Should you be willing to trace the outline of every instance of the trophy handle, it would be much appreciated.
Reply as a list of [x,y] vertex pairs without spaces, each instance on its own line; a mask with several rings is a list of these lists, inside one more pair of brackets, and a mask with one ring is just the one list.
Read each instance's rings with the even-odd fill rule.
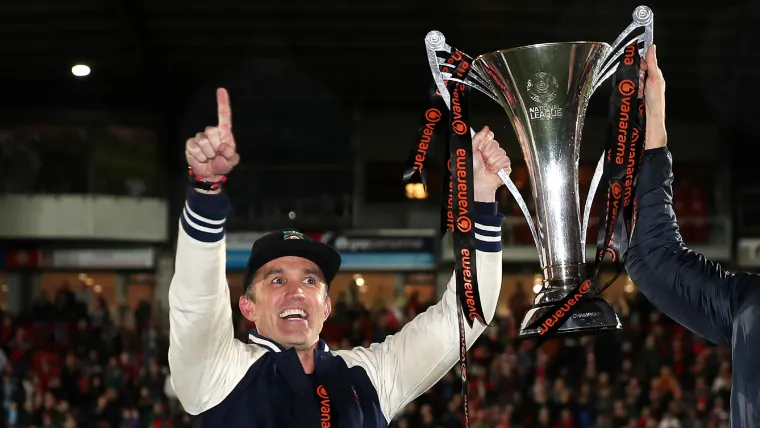
[[582,259],[585,264],[586,261],[586,250],[585,252],[588,224],[590,217],[590,213],[595,193],[601,181],[603,170],[605,153],[603,152],[597,164],[590,186],[587,196],[584,208],[581,235],[581,243],[584,250],[582,253]]
[[[444,82],[446,80],[456,81],[467,85],[483,93],[498,103],[498,99],[490,89],[490,85],[483,77],[479,68],[473,64],[472,69],[467,78],[463,80],[451,78],[451,72],[445,72],[441,71],[442,66],[448,69],[450,65],[437,56],[436,52],[442,52],[451,53],[452,49],[445,41],[445,36],[439,31],[434,30],[427,34],[425,40],[428,62],[437,88],[446,105],[450,110],[450,95]],[[540,259],[542,255],[537,232],[533,221],[524,199],[515,185],[504,169],[498,171],[498,175],[510,192],[521,210],[529,227]],[[475,134],[474,130],[470,127],[471,135]]]
[[[594,79],[591,93],[593,94],[599,86],[615,73],[619,64],[619,58],[624,52],[626,47],[635,40],[638,44],[643,42],[643,47],[639,49],[639,55],[643,58],[653,42],[653,12],[649,7],[642,5],[636,8],[633,13],[633,21],[618,37],[613,43],[610,50],[600,65]],[[591,208],[595,194],[602,177],[604,161],[604,153],[602,153],[593,176],[584,208],[581,237],[584,249],[586,244],[586,237]],[[629,39],[634,30],[641,27],[645,28],[643,33]],[[616,51],[616,49],[625,39],[629,40]],[[585,263],[585,251],[583,251],[583,260]]]
[[[643,42],[643,47],[639,49],[639,53],[642,59],[653,42],[653,33],[654,29],[653,12],[649,7],[642,5],[636,8],[632,15],[633,21],[618,37],[612,44],[610,50],[600,64],[599,68],[595,74],[593,83],[592,94],[605,81],[616,72],[619,63],[618,58],[623,55],[626,48],[629,45],[635,40],[638,44]],[[642,26],[645,32],[634,37],[630,38],[631,34]],[[620,46],[624,39],[628,41]]]
[[[463,83],[475,89],[488,96],[493,100],[498,102],[497,98],[490,89],[490,84],[484,81],[480,73],[481,72],[477,65],[473,64],[472,69],[467,78],[463,80],[456,78],[452,78],[452,73],[447,71],[441,71],[441,75],[444,81],[448,80]],[[440,67],[445,68],[455,68],[452,64],[447,63],[443,58],[437,58]]]
[[441,68],[449,69],[453,65],[446,63],[445,58],[439,58],[435,52],[440,52],[451,53],[452,49],[445,41],[444,35],[439,31],[433,30],[426,35],[425,40],[428,62],[436,85],[447,106],[450,106],[450,95],[447,91],[445,81],[449,80],[463,83],[484,94],[493,100],[498,102],[496,95],[490,90],[490,86],[480,73],[482,72],[473,63],[472,68],[467,78],[463,80],[456,78],[451,78],[451,71],[442,71]]

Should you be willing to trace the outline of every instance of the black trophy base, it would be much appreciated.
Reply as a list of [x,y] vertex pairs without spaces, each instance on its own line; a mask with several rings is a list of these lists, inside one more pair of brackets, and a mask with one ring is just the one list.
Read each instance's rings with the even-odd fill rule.
[[[552,337],[567,336],[581,336],[622,330],[621,322],[611,305],[599,297],[588,296],[580,301],[570,317],[560,328],[553,332]],[[535,323],[547,312],[553,309],[553,302],[533,306],[527,313],[523,320],[518,335],[519,340],[539,336],[541,329],[540,325],[530,328]]]

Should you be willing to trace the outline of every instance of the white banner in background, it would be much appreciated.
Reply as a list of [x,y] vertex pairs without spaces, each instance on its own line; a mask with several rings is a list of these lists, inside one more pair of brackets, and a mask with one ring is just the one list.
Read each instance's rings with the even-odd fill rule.
[[155,265],[155,258],[156,256],[154,248],[140,248],[138,249],[62,249],[49,251],[43,258],[43,263],[44,267],[65,268],[90,269],[152,269]]

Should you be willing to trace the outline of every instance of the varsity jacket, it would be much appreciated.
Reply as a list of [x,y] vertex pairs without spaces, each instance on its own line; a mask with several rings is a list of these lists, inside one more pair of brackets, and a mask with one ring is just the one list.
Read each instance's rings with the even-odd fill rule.
[[[287,350],[270,339],[253,332],[247,344],[234,338],[230,295],[225,272],[225,220],[231,207],[224,193],[213,195],[199,193],[189,188],[181,217],[176,251],[175,272],[169,289],[170,341],[168,357],[173,387],[182,406],[192,417],[194,427],[254,428],[385,427],[409,403],[425,392],[458,362],[458,317],[453,274],[440,301],[410,322],[398,333],[368,347],[358,347],[348,350],[332,350],[322,340],[314,353],[315,371],[310,375],[306,375],[294,349]],[[476,262],[483,308],[488,322],[493,318],[502,281],[501,225],[503,221],[494,204],[477,203],[475,221],[477,243]],[[477,321],[472,328],[465,326],[468,349],[485,329]]]
[[693,332],[719,346],[732,347],[732,387],[730,401],[730,423],[733,428],[760,427],[760,293],[760,278],[756,274],[728,272],[718,264],[687,248],[682,240],[672,206],[673,200],[672,184],[673,180],[671,153],[665,148],[646,150],[638,181],[637,197],[639,204],[639,211],[626,264],[627,272],[640,291],[663,313]]

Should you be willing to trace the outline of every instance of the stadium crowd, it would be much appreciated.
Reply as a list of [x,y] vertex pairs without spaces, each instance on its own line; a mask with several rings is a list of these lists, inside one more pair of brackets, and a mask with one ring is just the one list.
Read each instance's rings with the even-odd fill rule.
[[[661,315],[645,300],[633,292],[614,304],[624,323],[624,331],[615,335],[552,340],[536,351],[530,341],[515,341],[516,325],[530,305],[524,293],[518,292],[509,301],[509,315],[498,319],[470,351],[470,425],[475,428],[728,428],[728,400],[731,384],[729,351],[710,345]],[[26,312],[19,314],[1,313],[0,335],[2,378],[2,420],[7,427],[178,428],[191,426],[170,386],[164,327],[155,322],[150,304],[145,302],[135,310],[108,310],[105,300],[85,287],[81,290],[63,288],[54,296],[40,296]],[[435,302],[422,302],[412,295],[403,305],[379,305],[369,310],[348,298],[334,303],[334,311],[322,335],[333,348],[348,348],[382,340]],[[427,393],[415,400],[390,426],[396,428],[458,428],[462,426],[460,382],[455,368]],[[233,310],[238,338],[245,341],[250,325]]]

